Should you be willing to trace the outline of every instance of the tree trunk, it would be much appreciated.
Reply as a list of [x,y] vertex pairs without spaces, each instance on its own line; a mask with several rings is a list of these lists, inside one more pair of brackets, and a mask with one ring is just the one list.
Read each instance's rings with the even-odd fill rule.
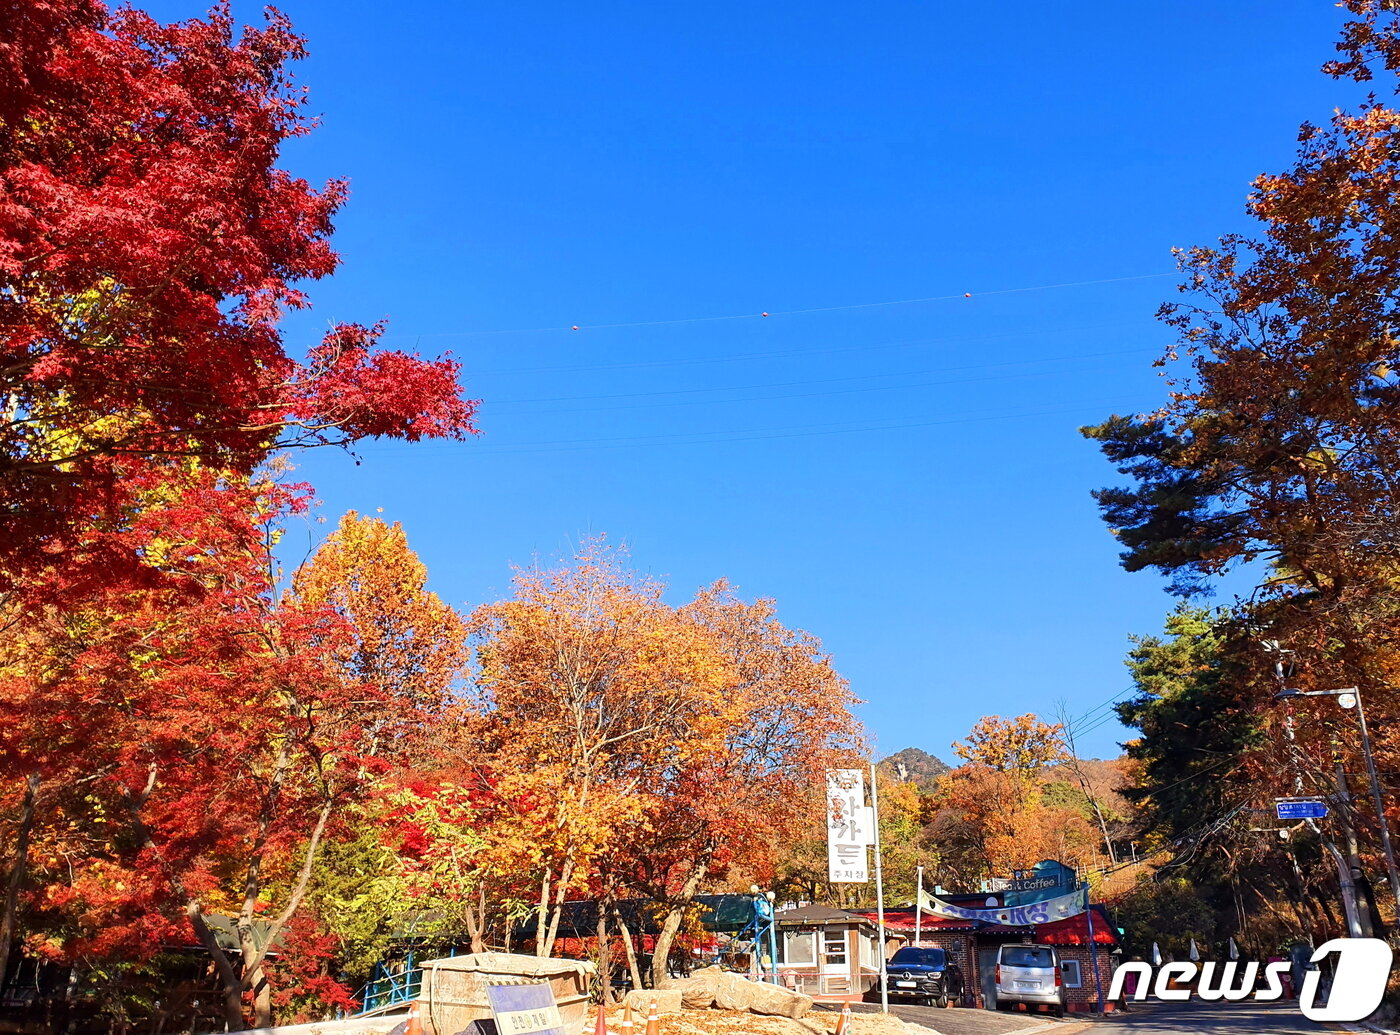
[[1111,864],[1116,865],[1118,860],[1103,810],[1097,797],[1092,790],[1077,753],[1074,725],[1062,700],[1057,710],[1060,723],[1063,729],[1062,736],[1069,755],[1068,763],[1093,811],[1098,821]]
[[565,862],[556,886],[555,899],[550,918],[549,926],[543,952],[536,951],[538,956],[549,957],[556,942],[558,929],[561,919],[563,906],[574,867],[574,860],[570,857]]
[[550,892],[551,872],[550,867],[546,866],[542,880],[536,920],[536,941],[535,954],[540,958],[549,954],[545,949],[546,934],[550,909]]
[[[263,964],[273,944],[298,910],[310,885],[316,856],[334,805],[329,799],[323,803],[307,845],[306,851],[296,881],[289,894],[286,906],[275,919],[268,923],[262,948],[257,947],[253,934],[253,910],[260,883],[253,889],[253,898],[246,902],[239,919],[238,927],[243,963],[243,987],[253,992],[257,1027],[271,1027],[273,1022],[270,993]],[[260,873],[260,863],[255,870]]]
[[605,1009],[613,1004],[611,973],[611,950],[607,924],[609,904],[606,896],[600,896],[598,903],[597,928],[598,952],[598,969],[601,982],[600,999],[600,1009]]
[[223,986],[223,995],[226,1030],[234,1031],[243,1029],[242,992],[242,982],[228,955],[218,943],[216,938],[204,919],[201,907],[196,901],[187,897],[184,908],[199,941],[213,960]]
[[270,985],[267,981],[264,971],[259,966],[259,979],[258,984],[254,991],[254,1009],[258,1027],[272,1027],[272,1009]]
[[644,988],[635,944],[630,931],[620,912],[614,907],[613,918],[621,936],[623,942],[626,958],[633,987],[639,989]]
[[16,935],[18,899],[25,877],[29,845],[35,813],[35,804],[41,777],[37,771],[27,777],[15,843],[13,864],[6,889],[0,923],[0,986],[6,976],[11,946]]
[[487,916],[487,907],[485,881],[478,879],[477,902],[467,907],[465,914],[466,923],[471,942],[471,952],[476,953],[486,952],[486,944],[484,934]]
[[684,884],[680,895],[674,899],[658,934],[651,969],[652,988],[656,986],[667,977],[669,954],[684,917],[685,910],[692,902],[697,893],[707,867],[707,860],[698,859],[693,862],[691,871]]

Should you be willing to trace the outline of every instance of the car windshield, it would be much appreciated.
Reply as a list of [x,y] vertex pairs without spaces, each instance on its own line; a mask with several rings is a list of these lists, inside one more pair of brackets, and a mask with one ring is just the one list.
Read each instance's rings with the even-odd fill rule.
[[1002,965],[1017,967],[1054,967],[1053,949],[1043,946],[1003,946],[1001,960]]
[[898,950],[889,960],[889,966],[897,966],[902,964],[923,965],[935,967],[941,967],[945,965],[945,954],[943,949],[935,947],[927,948],[906,947]]

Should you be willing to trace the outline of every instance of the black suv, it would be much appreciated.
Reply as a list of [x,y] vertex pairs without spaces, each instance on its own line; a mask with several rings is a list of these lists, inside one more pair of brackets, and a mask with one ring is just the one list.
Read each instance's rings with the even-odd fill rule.
[[[964,989],[963,975],[957,964],[948,959],[944,950],[939,947],[911,947],[900,948],[889,960],[886,966],[888,978],[888,993],[890,998],[909,998],[927,1004],[946,1008],[954,1001],[961,999]],[[867,995],[867,999],[878,1000],[880,994],[879,980]]]

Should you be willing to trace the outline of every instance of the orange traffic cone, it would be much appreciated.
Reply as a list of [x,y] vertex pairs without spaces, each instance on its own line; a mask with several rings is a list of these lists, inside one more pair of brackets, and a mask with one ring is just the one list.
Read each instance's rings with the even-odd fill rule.
[[849,1003],[843,1004],[843,1006],[834,1035],[849,1035],[851,1022],[851,1011]]
[[634,1035],[635,1031],[635,1025],[630,1005],[624,1003],[624,1010],[623,1019],[620,1026],[620,1032],[624,1035]]
[[606,1005],[600,1002],[597,1009],[597,1017],[594,1031],[594,1035],[609,1035],[607,1026],[606,1009]]
[[660,1035],[660,1028],[657,1002],[653,999],[650,1003],[645,1029],[644,1035]]
[[423,1029],[420,1016],[420,1009],[418,1001],[414,1001],[410,1006],[406,1024],[405,1035],[423,1035]]

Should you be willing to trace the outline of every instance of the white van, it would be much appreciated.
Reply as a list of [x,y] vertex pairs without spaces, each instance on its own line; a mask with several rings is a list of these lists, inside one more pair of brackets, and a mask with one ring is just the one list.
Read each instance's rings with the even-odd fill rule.
[[999,947],[995,974],[996,1008],[1000,1010],[1021,1002],[1028,1006],[1043,1005],[1050,1006],[1056,1016],[1064,1016],[1066,1001],[1066,992],[1057,951],[1053,946],[1030,944],[1004,944]]

